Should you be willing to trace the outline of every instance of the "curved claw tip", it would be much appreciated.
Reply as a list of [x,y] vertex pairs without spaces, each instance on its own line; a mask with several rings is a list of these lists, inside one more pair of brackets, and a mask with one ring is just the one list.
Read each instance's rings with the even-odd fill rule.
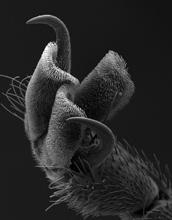
[[53,28],[56,34],[56,43],[58,47],[57,54],[57,59],[58,67],[63,70],[67,72],[70,72],[71,64],[71,53],[70,38],[68,30],[64,23],[58,18],[52,15],[42,15],[32,18],[25,23],[28,24],[44,24],[48,25]]
[[75,122],[82,124],[90,128],[96,132],[99,136],[103,137],[107,136],[111,136],[114,141],[114,136],[112,131],[104,124],[96,120],[88,118],[80,117],[72,117],[67,119],[66,120],[66,121]]
[[32,18],[25,23],[28,24],[33,24],[44,23],[48,23],[51,19],[51,22],[56,22],[54,21],[61,20],[56,17],[51,15],[41,15],[39,16],[35,16],[37,17]]
[[[102,146],[100,150],[93,155],[92,154],[91,158],[86,158],[88,162],[89,162],[92,168],[93,168],[101,164],[104,160],[111,152],[113,148],[116,144],[116,139],[112,131],[104,124],[100,122],[89,118],[79,117],[72,117],[65,120],[67,121],[74,122],[82,124],[90,128],[95,132],[97,133],[101,140],[102,144]],[[94,154],[94,152],[92,153]]]
[[94,125],[97,126],[97,124],[101,124],[102,125],[102,123],[100,123],[100,122],[90,118],[80,117],[69,117],[71,118],[67,118],[66,121],[70,121],[73,122],[71,121],[75,122],[85,125],[91,128],[92,127],[94,127]]

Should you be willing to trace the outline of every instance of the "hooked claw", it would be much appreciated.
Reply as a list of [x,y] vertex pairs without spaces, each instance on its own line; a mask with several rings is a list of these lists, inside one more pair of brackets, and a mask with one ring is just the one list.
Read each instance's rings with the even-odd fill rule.
[[112,131],[107,126],[100,122],[89,118],[79,117],[72,117],[67,119],[66,120],[66,121],[75,122],[82,124],[90,128],[100,137],[101,141],[101,147],[98,146],[97,149],[90,149],[90,150],[87,155],[87,158],[85,158],[90,165],[91,168],[95,168],[99,166],[107,157],[111,152],[115,144],[116,140]]
[[[27,24],[46,24],[50,26],[55,30],[56,34],[56,44],[58,45],[57,58],[57,63],[58,67],[67,72],[70,72],[71,66],[71,49],[70,38],[68,30],[64,23],[58,18],[54,16],[50,15],[43,15],[32,18],[25,23]],[[60,40],[60,44],[59,42]]]

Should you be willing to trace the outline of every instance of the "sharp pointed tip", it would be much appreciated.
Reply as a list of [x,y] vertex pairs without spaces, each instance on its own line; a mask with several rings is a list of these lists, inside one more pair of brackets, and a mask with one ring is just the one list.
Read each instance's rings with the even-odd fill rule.
[[42,23],[46,23],[49,21],[46,21],[52,19],[50,20],[54,20],[58,19],[54,16],[50,15],[40,15],[38,16],[37,16],[28,20],[26,23],[27,24],[35,24]]
[[28,24],[33,24],[32,21],[34,19],[30,19],[25,23]]
[[37,23],[37,19],[38,21],[40,16],[38,16],[33,18],[32,18],[27,21],[26,24],[33,24]]
[[113,132],[104,124],[100,122],[90,118],[78,117],[72,117],[65,120],[67,121],[76,122],[84,125],[92,129],[97,133],[97,132],[102,134],[100,135],[102,136],[106,136],[106,134],[110,135],[114,137]]
[[101,136],[106,136],[106,134],[111,135],[113,137],[114,137],[113,132],[104,124],[96,120],[90,118],[78,117],[73,117],[66,119],[67,121],[76,122],[84,125],[92,129],[97,133],[97,132],[101,133]]

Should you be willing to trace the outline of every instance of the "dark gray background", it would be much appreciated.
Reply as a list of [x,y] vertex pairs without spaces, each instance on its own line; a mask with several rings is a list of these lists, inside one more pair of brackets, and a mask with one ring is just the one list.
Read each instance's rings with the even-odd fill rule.
[[[1,67],[0,74],[10,75],[12,77],[18,75],[22,78],[32,74],[43,51],[48,42],[55,40],[55,33],[49,26],[43,25],[25,25],[26,21],[33,17],[44,14],[51,14],[60,18],[66,25],[69,31],[71,37],[72,53],[72,74],[81,81],[93,69],[109,50],[113,50],[117,52],[126,60],[130,75],[136,86],[136,90],[129,104],[120,112],[116,116],[113,120],[107,123],[117,137],[120,142],[125,139],[140,152],[142,148],[152,162],[154,152],[161,161],[161,167],[164,172],[164,165],[168,164],[172,171],[171,136],[171,124],[172,120],[171,115],[172,109],[171,101],[172,89],[171,52],[172,48],[171,41],[171,10],[170,1],[151,1],[125,1],[119,0],[115,1],[80,1],[82,0],[75,1],[59,0],[61,1],[40,1],[39,3],[35,1],[14,1],[10,3],[6,1],[2,2],[0,17],[1,19]],[[83,218],[71,210],[70,211],[64,203],[53,207],[46,212],[44,210],[50,205],[49,196],[54,192],[48,189],[48,180],[45,179],[45,175],[37,166],[31,155],[30,144],[25,135],[23,123],[13,116],[0,106],[0,133],[1,141],[0,146],[1,150],[0,157],[0,210],[0,220],[21,220],[42,219],[40,220],[63,219],[67,220],[71,219],[80,220]],[[5,92],[9,86],[10,80],[2,78],[0,78],[0,91]],[[96,219],[114,220],[119,218],[110,216],[108,217],[100,217]],[[7,105],[8,103],[4,96],[0,94],[0,102]]]

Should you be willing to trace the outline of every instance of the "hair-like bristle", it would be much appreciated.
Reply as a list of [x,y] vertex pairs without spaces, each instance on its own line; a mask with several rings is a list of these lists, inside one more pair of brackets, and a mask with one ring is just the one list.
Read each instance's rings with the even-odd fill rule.
[[[153,195],[150,194],[149,200],[157,194],[156,184],[154,184],[144,172],[138,172],[137,169],[131,170],[138,165],[134,164],[132,160],[130,160],[131,155],[128,155],[124,148],[119,145],[112,153],[101,166],[93,171],[94,175],[89,172],[83,174],[80,170],[78,174],[76,174],[77,178],[72,178],[70,188],[66,192],[66,201],[70,207],[81,213],[83,216],[87,217],[90,215],[96,216],[103,215],[119,215],[120,213],[124,213],[131,212],[140,208],[145,196],[150,191],[151,187]],[[130,184],[135,184],[135,186],[132,190]],[[60,196],[59,191],[54,194]],[[141,182],[144,186],[144,188],[141,187]],[[56,203],[58,203],[62,200],[57,200]],[[133,182],[134,178],[138,182]],[[130,170],[128,167],[134,167]],[[79,180],[79,183],[75,180]],[[81,179],[80,174],[82,177]],[[58,184],[57,187],[58,190]]]
[[158,201],[157,205],[145,215],[144,219],[147,220],[160,220],[158,219],[167,220],[171,220],[172,218],[172,200],[160,200],[162,201]]
[[25,95],[27,86],[31,77],[32,76],[28,76],[21,80],[19,78],[21,77],[17,76],[13,78],[9,76],[4,75],[0,75],[2,77],[4,77],[11,80],[10,88],[4,93],[1,93],[7,98],[11,105],[8,107],[5,106],[1,103],[2,106],[9,112],[13,115],[20,119],[20,120],[24,121],[25,105]]
[[[64,190],[59,189],[59,185],[53,184],[57,190],[53,195],[58,197],[54,204],[58,204],[65,200],[69,207],[82,214],[84,218],[90,216],[96,216],[117,215],[121,217],[121,219],[147,219],[145,214],[150,213],[150,214],[146,216],[151,216],[151,209],[152,213],[156,213],[156,208],[163,196],[168,196],[168,204],[170,204],[171,191],[167,191],[163,182],[162,184],[161,193],[159,196],[159,181],[163,180],[156,181],[159,177],[158,172],[155,168],[150,170],[149,164],[153,164],[147,159],[145,162],[134,148],[128,145],[124,147],[119,141],[117,147],[115,146],[112,152],[104,162],[97,168],[93,170],[89,169],[89,165],[84,160],[81,163],[75,164],[78,168],[68,182],[68,187]],[[157,176],[153,180],[151,175]],[[157,218],[149,218],[153,220]],[[168,220],[171,218],[167,217]]]
[[167,188],[170,189],[171,188],[172,180],[172,175],[170,169],[169,170],[168,165],[165,166],[165,167],[167,175],[167,180],[168,184],[167,182]]

